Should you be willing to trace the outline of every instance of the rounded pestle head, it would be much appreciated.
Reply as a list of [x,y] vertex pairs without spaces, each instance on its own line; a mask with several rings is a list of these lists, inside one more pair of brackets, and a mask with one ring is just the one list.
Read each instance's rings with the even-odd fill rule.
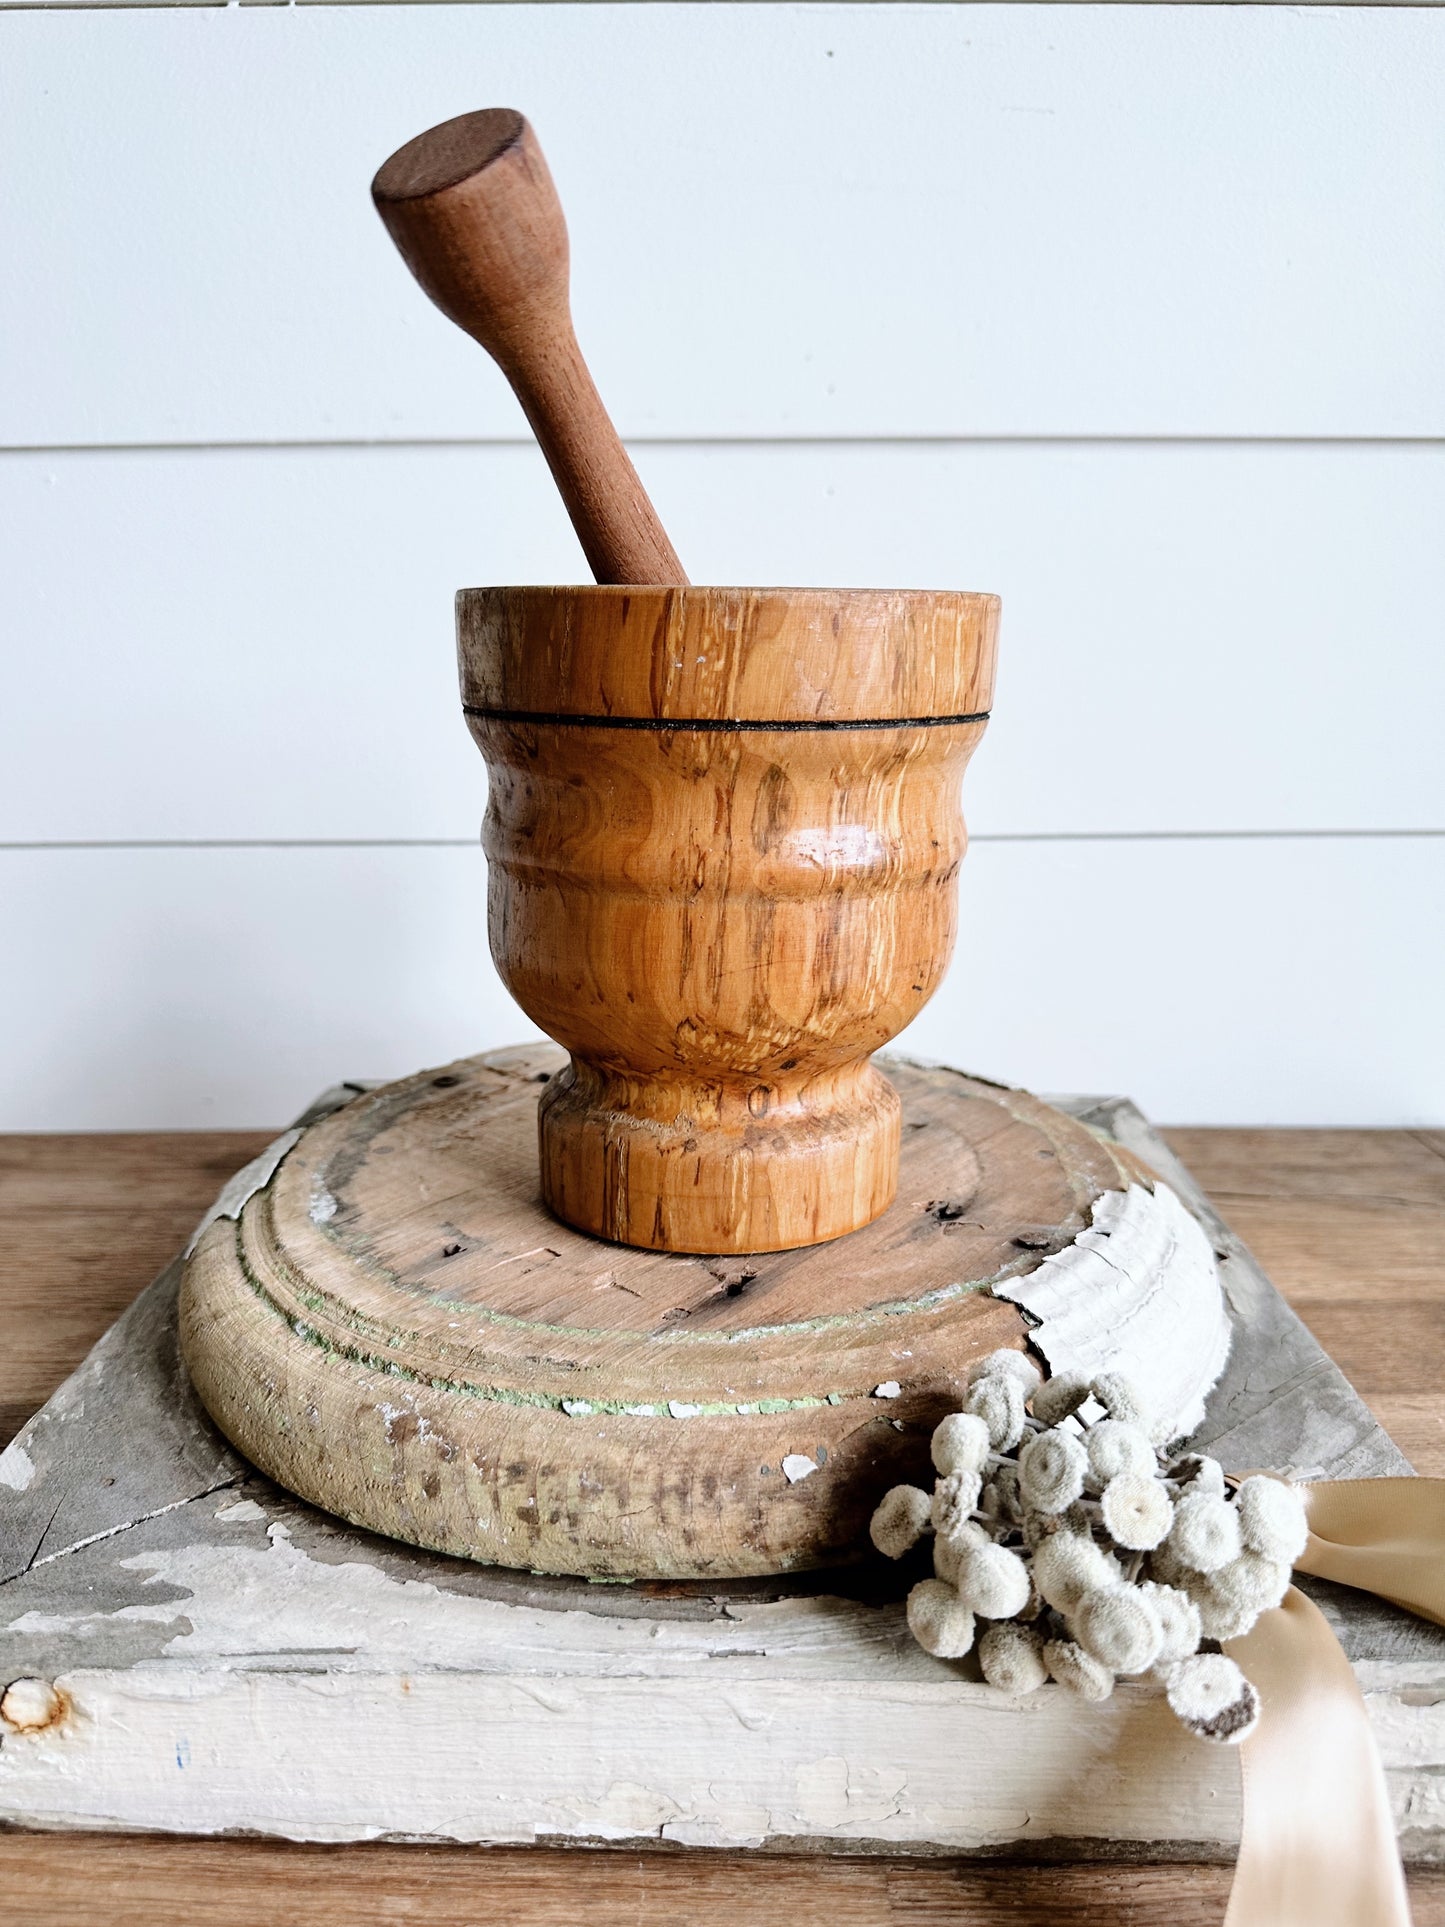
[[529,126],[521,112],[505,108],[489,108],[460,115],[414,137],[397,150],[378,170],[371,188],[377,204],[420,199],[458,184],[481,171],[522,140]]
[[458,116],[408,141],[381,166],[372,183],[373,203],[417,281],[440,309],[507,366],[534,349],[558,327],[568,328],[568,241],[564,217],[544,158],[526,117],[513,109],[491,108]]

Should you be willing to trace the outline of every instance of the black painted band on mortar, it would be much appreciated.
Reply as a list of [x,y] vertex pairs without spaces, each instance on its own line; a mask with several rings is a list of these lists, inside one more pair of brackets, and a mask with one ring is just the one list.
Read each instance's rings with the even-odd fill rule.
[[512,710],[463,704],[463,714],[475,718],[509,723],[618,729],[725,732],[748,731],[802,732],[817,731],[910,729],[981,724],[989,721],[990,711],[943,716],[853,719],[704,719],[625,717]]

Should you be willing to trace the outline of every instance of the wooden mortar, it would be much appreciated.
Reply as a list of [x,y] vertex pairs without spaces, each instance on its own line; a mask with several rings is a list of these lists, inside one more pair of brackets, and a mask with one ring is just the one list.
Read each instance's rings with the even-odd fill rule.
[[821,1242],[869,1223],[891,1203],[897,1186],[900,1100],[869,1058],[916,1015],[943,977],[956,934],[956,876],[966,843],[958,786],[991,704],[999,600],[991,595],[940,592],[586,586],[470,588],[457,597],[463,706],[491,779],[483,840],[489,863],[489,933],[497,969],[524,1011],[572,1057],[540,1096],[542,1196],[558,1218],[597,1236],[648,1249],[719,1254],[779,1250]]

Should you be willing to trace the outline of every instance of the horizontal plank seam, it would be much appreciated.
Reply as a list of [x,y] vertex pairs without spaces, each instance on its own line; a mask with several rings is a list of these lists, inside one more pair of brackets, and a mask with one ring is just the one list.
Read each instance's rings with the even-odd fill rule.
[[[1269,829],[1145,831],[1099,831],[970,833],[970,844],[1248,841],[1425,840],[1445,838],[1445,828],[1357,829]],[[474,835],[465,837],[331,838],[56,839],[0,841],[0,852],[130,850],[476,848],[480,840]],[[696,728],[754,728],[771,729],[813,726],[771,723],[743,724],[692,723],[672,726]],[[881,727],[908,727],[907,721],[890,721]],[[649,721],[635,726],[651,728],[670,726]]]
[[[0,12],[43,11],[150,12],[168,10],[218,9],[229,4],[246,7],[372,5],[397,4],[407,5],[448,4],[450,0],[0,0]],[[1204,5],[1225,8],[1235,6],[1288,6],[1307,13],[1325,10],[1319,7],[1300,7],[1297,0],[1114,0],[1114,5]],[[1427,9],[1445,6],[1445,0],[1333,0],[1329,10],[1382,8]],[[901,0],[844,0],[844,4],[876,7],[899,4]],[[1097,0],[1044,0],[1044,4],[1075,5],[1097,4]],[[564,4],[566,0],[526,0],[533,5]],[[960,0],[923,0],[924,4],[958,4]],[[1040,0],[1003,0],[1004,4],[1038,4]],[[510,4],[516,0],[479,0],[479,4]],[[962,0],[963,4],[984,4],[986,0]],[[641,4],[644,0],[623,0],[627,4]]]
[[[1105,447],[1348,448],[1445,446],[1445,436],[1422,431],[1414,435],[1329,435],[1088,432],[1072,433],[955,433],[720,434],[624,435],[628,448],[794,448]],[[337,451],[374,452],[537,447],[527,435],[481,435],[468,437],[399,437],[275,438],[125,442],[0,443],[0,456],[41,458],[68,455],[271,453]],[[209,0],[149,0],[139,11],[155,11],[159,6],[209,4]],[[852,0],[856,4],[892,4],[894,0]],[[116,11],[102,0],[89,11]],[[1445,0],[1421,0],[1421,4],[1445,7]],[[281,0],[250,0],[255,5],[281,4]],[[0,0],[0,13],[18,10]],[[1385,4],[1385,0],[1359,0],[1360,4]],[[344,0],[312,0],[316,3],[342,4]],[[369,0],[373,4],[390,4],[393,0]]]

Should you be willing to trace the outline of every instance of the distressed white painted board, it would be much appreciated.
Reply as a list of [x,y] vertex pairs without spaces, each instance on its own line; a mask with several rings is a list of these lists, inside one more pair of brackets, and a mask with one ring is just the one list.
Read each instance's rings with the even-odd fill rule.
[[[910,1576],[894,1567],[705,1588],[592,1587],[451,1561],[347,1530],[252,1475],[210,1428],[176,1368],[173,1272],[146,1294],[0,1460],[0,1675],[54,1681],[63,1712],[50,1731],[6,1734],[0,1749],[0,1819],[26,1824],[267,1833],[309,1839],[571,1840],[842,1850],[976,1851],[1047,1840],[1102,1854],[1147,1841],[1152,1857],[1197,1857],[1231,1847],[1238,1830],[1238,1754],[1193,1742],[1147,1689],[1126,1685],[1104,1707],[1085,1707],[1055,1688],[1012,1705],[962,1667],[930,1660],[908,1636],[901,1603]],[[1080,1100],[1072,1107],[1152,1160],[1202,1216],[1235,1328],[1230,1366],[1210,1397],[1198,1439],[1232,1465],[1290,1463],[1313,1476],[1364,1476],[1405,1470],[1393,1446],[1134,1108],[1122,1100]],[[1359,1673],[1387,1775],[1403,1850],[1413,1859],[1438,1857],[1445,1837],[1439,1782],[1445,1758],[1445,1634],[1338,1588],[1315,1588]],[[1064,1370],[1077,1361],[1045,1322],[1038,1331]]]
[[[975,844],[962,870],[962,941],[948,981],[897,1047],[907,1054],[966,1062],[983,1074],[1036,1087],[1092,1088],[1127,1079],[1157,1115],[1201,1123],[1445,1125],[1445,1028],[1439,1021],[1440,957],[1445,954],[1445,839],[1248,839]],[[379,1078],[534,1035],[499,986],[486,953],[483,860],[476,847],[0,852],[0,1129],[81,1129],[275,1125],[342,1064]]]
[[[1445,760],[1437,751],[1445,698],[1445,446],[870,445],[642,448],[638,458],[696,580],[970,586],[1004,596],[996,715],[965,780],[965,810],[976,833],[1445,827]],[[0,722],[0,840],[473,836],[483,807],[483,767],[458,715],[451,599],[461,583],[587,578],[540,455],[516,448],[0,455],[0,523],[7,535],[0,622],[10,641]]]
[[608,5],[237,7],[13,13],[5,22],[0,172],[16,185],[2,209],[0,440],[26,444],[518,435],[522,421],[494,369],[419,297],[380,231],[365,189],[391,148],[434,120],[489,101],[517,102],[534,118],[572,219],[578,322],[625,432],[679,436],[1020,434],[1439,435],[1445,427],[1445,243],[1439,127],[1445,24],[1432,8]]

